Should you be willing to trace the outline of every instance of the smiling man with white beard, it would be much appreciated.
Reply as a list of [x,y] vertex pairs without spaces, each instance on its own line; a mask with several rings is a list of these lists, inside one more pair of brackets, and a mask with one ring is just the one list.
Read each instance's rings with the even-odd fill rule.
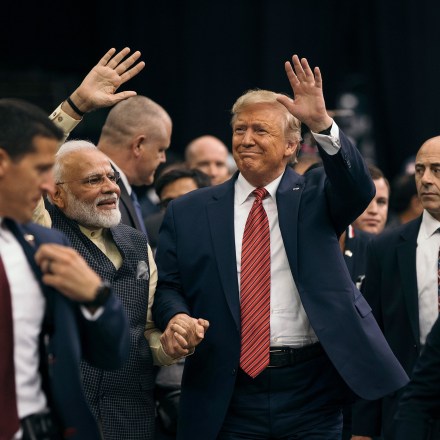
[[81,140],[65,142],[57,154],[54,169],[55,191],[50,197],[51,204],[48,208],[52,221],[52,226],[64,232],[69,238],[73,246],[101,277],[111,283],[112,289],[120,299],[128,316],[130,325],[130,358],[124,367],[109,373],[83,362],[81,366],[86,397],[94,415],[100,424],[105,440],[128,438],[135,440],[153,439],[155,403],[153,397],[154,378],[153,365],[166,365],[188,354],[186,340],[180,336],[176,336],[176,344],[179,348],[179,355],[172,357],[167,355],[159,340],[161,334],[152,321],[151,310],[157,278],[156,268],[146,236],[132,227],[120,223],[121,215],[118,207],[120,192],[118,184],[119,175],[112,167],[107,156],[89,142]]

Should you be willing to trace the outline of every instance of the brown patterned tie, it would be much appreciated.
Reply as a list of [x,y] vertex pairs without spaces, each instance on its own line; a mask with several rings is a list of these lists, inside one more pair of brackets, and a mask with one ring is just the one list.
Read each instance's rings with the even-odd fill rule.
[[11,297],[9,285],[3,263],[0,256],[0,310],[1,314],[0,323],[0,401],[0,440],[10,440],[19,428],[19,421],[17,409],[15,382],[13,334],[13,327]]
[[270,235],[268,218],[261,201],[269,194],[265,188],[258,188],[253,191],[255,200],[249,214],[244,230],[242,246],[240,292],[241,300],[241,345],[240,366],[245,373],[254,378],[264,370],[269,363],[270,331]]

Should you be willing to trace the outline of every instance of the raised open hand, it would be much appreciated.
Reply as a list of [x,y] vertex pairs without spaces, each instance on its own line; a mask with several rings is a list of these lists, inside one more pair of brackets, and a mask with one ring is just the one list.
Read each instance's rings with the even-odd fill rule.
[[298,55],[293,55],[292,60],[293,65],[289,62],[285,62],[285,67],[286,73],[294,94],[294,100],[284,95],[279,95],[278,101],[284,105],[289,111],[293,115],[302,122],[306,124],[312,132],[318,132],[327,129],[332,123],[332,119],[328,114],[326,108],[323,93],[321,72],[317,66],[313,71],[310,67],[306,58],[299,59]]
[[86,76],[78,88],[71,94],[71,99],[80,110],[85,113],[98,108],[113,106],[120,101],[136,95],[136,91],[125,91],[117,93],[116,92],[120,86],[138,74],[145,66],[145,62],[141,61],[135,64],[141,55],[139,50],[127,57],[131,50],[127,47],[117,53],[115,48],[110,49],[99,61]]

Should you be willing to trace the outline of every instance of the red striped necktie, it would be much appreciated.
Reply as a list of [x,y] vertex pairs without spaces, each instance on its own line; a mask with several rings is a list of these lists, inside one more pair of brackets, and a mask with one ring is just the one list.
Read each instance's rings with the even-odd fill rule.
[[258,188],[253,191],[255,199],[247,220],[244,231],[242,245],[240,290],[241,312],[241,345],[240,366],[245,373],[254,378],[264,370],[269,363],[270,336],[270,234],[268,218],[261,201],[269,194],[265,188]]
[[19,421],[17,411],[14,362],[13,321],[12,316],[11,295],[9,285],[3,263],[0,256],[0,309],[1,313],[0,326],[0,423],[0,440],[6,439],[10,440],[19,429]]

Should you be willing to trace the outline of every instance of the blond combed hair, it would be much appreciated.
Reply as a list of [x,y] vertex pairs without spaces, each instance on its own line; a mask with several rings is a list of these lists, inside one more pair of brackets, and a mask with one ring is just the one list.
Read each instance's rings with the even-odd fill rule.
[[285,135],[287,140],[294,143],[299,143],[301,139],[301,122],[288,111],[286,107],[277,101],[279,94],[268,90],[260,89],[253,89],[247,91],[236,100],[231,110],[232,116],[231,121],[231,125],[233,125],[239,113],[249,106],[259,104],[270,104],[282,111],[285,117]]

